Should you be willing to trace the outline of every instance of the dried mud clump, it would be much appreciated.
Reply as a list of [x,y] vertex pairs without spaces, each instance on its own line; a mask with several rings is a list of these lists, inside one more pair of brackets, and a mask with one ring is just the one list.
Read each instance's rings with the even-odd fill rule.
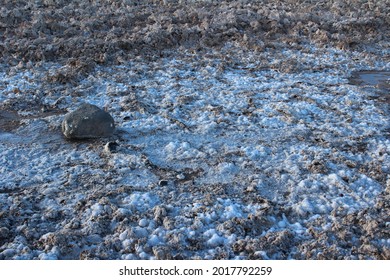
[[[311,43],[323,46],[330,45],[345,49],[363,48],[389,37],[389,7],[386,1],[374,1],[370,2],[354,0],[344,1],[327,1],[323,2],[282,0],[274,1],[115,1],[37,1],[33,0],[19,1],[4,0],[0,12],[0,53],[3,61],[17,63],[21,61],[55,61],[59,60],[63,63],[70,59],[78,61],[80,67],[87,72],[96,63],[119,63],[135,55],[144,54],[161,55],[164,50],[182,47],[195,50],[222,47],[228,45],[259,50],[285,45],[291,48],[299,48],[302,43]],[[55,81],[65,82],[73,76],[72,70],[51,78]]]
[[336,211],[332,214],[338,218],[331,222],[330,230],[316,229],[315,223],[309,227],[309,232],[314,238],[309,241],[303,242],[298,246],[302,258],[307,259],[377,259],[388,260],[390,257],[390,252],[388,247],[384,246],[384,242],[390,238],[390,234],[388,228],[390,209],[388,204],[389,198],[389,194],[384,192],[383,196],[373,208],[362,210],[356,213],[345,215],[341,215]]

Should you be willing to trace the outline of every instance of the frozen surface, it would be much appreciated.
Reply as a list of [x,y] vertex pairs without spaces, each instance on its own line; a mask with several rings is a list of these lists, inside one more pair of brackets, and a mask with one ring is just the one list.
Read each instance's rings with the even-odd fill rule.
[[[365,258],[361,246],[383,247],[382,258],[389,249],[388,220],[382,231],[375,231],[369,240],[362,240],[362,232],[355,231],[352,235],[341,237],[332,227],[345,225],[347,217],[363,215],[362,221],[372,222],[363,212],[378,206],[390,185],[390,148],[388,107],[363,88],[347,82],[353,70],[390,70],[390,63],[384,59],[331,48],[323,49],[306,46],[300,50],[266,50],[262,52],[244,52],[234,58],[225,57],[222,52],[205,56],[184,51],[151,61],[138,58],[118,66],[99,66],[75,85],[47,84],[46,76],[61,66],[51,62],[30,70],[16,70],[4,64],[0,70],[2,110],[17,109],[18,123],[11,129],[0,128],[0,228],[8,229],[9,235],[1,237],[0,259],[41,259],[98,258],[107,259],[228,258],[233,259],[262,258],[320,258],[333,243],[338,249],[336,255],[345,258]],[[88,102],[106,109],[115,118],[117,129],[115,136],[110,139],[70,142],[61,135],[60,129],[63,113],[42,114],[40,109],[54,107],[64,111],[76,109],[83,102]],[[302,66],[298,72],[280,71],[276,65],[299,60]],[[104,146],[110,140],[119,144],[117,153],[104,152]]]

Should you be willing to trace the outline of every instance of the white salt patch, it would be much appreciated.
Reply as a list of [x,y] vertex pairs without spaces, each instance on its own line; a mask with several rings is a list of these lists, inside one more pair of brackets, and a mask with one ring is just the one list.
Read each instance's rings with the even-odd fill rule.
[[94,217],[100,216],[104,211],[103,205],[99,204],[100,203],[95,203],[95,204],[91,206],[91,216]]
[[141,260],[146,260],[150,258],[150,255],[145,252],[139,252],[139,256]]
[[124,199],[122,203],[122,207],[125,205],[131,209],[133,208],[141,212],[147,211],[148,209],[152,208],[160,202],[159,198],[155,195],[147,192],[148,193],[134,193]]
[[141,219],[140,221],[139,219],[138,225],[141,227],[147,227],[149,223],[150,222],[146,219]]
[[207,244],[211,246],[211,247],[215,247],[223,245],[225,240],[224,238],[215,233],[207,240]]
[[41,260],[58,260],[58,258],[57,254],[49,253],[42,253],[37,257]]
[[151,235],[147,243],[151,246],[156,246],[161,243],[160,238],[156,235]]
[[[123,216],[150,214],[154,206],[171,204],[174,211],[170,212],[176,223],[174,229],[169,230],[146,218],[133,221],[129,230],[114,234],[126,249],[138,244],[134,254],[119,254],[124,259],[151,259],[138,240],[147,240],[148,245],[164,244],[172,233],[184,235],[178,241],[184,248],[186,237],[200,238],[211,248],[233,243],[239,238],[235,235],[223,236],[216,228],[224,222],[236,218],[244,218],[260,209],[262,205],[247,205],[241,202],[248,185],[257,186],[252,189],[259,195],[292,208],[301,218],[291,225],[287,218],[267,217],[272,224],[268,232],[289,229],[298,234],[305,233],[305,223],[321,217],[333,219],[329,212],[337,208],[349,214],[371,206],[384,188],[380,183],[343,163],[342,157],[355,162],[358,166],[375,161],[384,174],[389,170],[388,162],[390,142],[381,136],[383,125],[389,118],[355,86],[345,85],[350,68],[389,67],[389,63],[364,57],[356,64],[351,57],[355,54],[329,48],[320,52],[313,47],[303,51],[283,50],[281,55],[298,60],[310,69],[326,66],[323,72],[305,70],[299,73],[284,73],[271,70],[261,70],[255,58],[245,57],[240,66],[229,67],[221,72],[214,66],[199,67],[198,62],[178,59],[162,59],[150,64],[143,62],[132,62],[128,65],[109,67],[98,66],[95,72],[74,87],[81,97],[66,96],[65,92],[54,92],[42,98],[45,104],[71,109],[80,102],[89,102],[109,109],[122,129],[123,150],[108,157],[100,155],[102,149],[91,144],[66,143],[60,138],[46,137],[46,132],[59,124],[60,118],[40,120],[25,119],[16,132],[0,134],[0,188],[27,188],[34,186],[46,196],[39,205],[43,226],[51,227],[51,215],[70,211],[56,201],[57,190],[70,205],[76,205],[77,201],[90,197],[97,189],[89,187],[104,183],[105,190],[115,191],[118,186],[138,188],[129,194],[117,195],[118,208],[114,215]],[[214,204],[205,206],[195,202],[203,198],[177,184],[171,194],[159,195],[163,189],[158,186],[161,174],[184,180],[186,168],[204,170],[194,180],[195,190],[213,185],[234,192],[235,200],[220,199]],[[39,81],[48,71],[43,71],[37,76],[28,71],[17,73],[0,72],[0,78],[6,86],[0,88],[0,101],[21,101],[16,89],[41,92],[43,85]],[[151,105],[155,113],[143,111],[122,112],[123,92],[134,91],[140,99]],[[110,206],[92,202],[92,206],[84,211],[81,223],[91,225],[94,218],[110,212]],[[1,210],[16,210],[19,202],[8,196],[0,195]],[[312,172],[307,168],[314,159],[321,159],[328,169],[325,174]],[[368,152],[355,152],[346,145],[355,145],[354,139],[366,139]],[[51,251],[43,253],[35,250],[34,255],[43,258],[56,258],[59,253]],[[18,250],[5,252],[12,257],[25,247],[16,245],[16,241],[6,244]],[[267,52],[270,65],[280,63],[281,58]],[[207,258],[214,258],[216,250],[208,248],[201,252]],[[146,155],[160,170],[146,165],[141,156]],[[196,221],[178,214],[196,212]],[[268,259],[267,252],[257,251],[254,255]],[[28,118],[34,116],[32,112],[21,112]],[[15,228],[21,232],[27,230],[25,225]],[[183,97],[193,97],[192,101],[181,101]],[[31,216],[31,207],[23,212]],[[55,71],[62,65],[49,66]],[[89,188],[78,191],[83,184]],[[327,231],[331,224],[322,226]],[[329,149],[328,143],[336,149]],[[65,188],[70,194],[63,194]]]
[[117,215],[122,216],[126,216],[131,215],[132,211],[131,213],[131,210],[124,208],[118,208],[115,213],[114,215],[117,216]]
[[148,231],[144,228],[142,228],[138,226],[134,228],[133,227],[133,231],[135,235],[135,237],[140,238],[147,237],[148,235]]
[[286,222],[284,221],[279,221],[278,224],[279,227],[283,228],[287,226]]
[[119,170],[120,174],[116,179],[117,179],[118,183],[137,187],[146,187],[153,184],[157,184],[158,180],[158,177],[154,174],[148,170],[142,169],[131,170],[127,168],[123,168],[125,169]]
[[138,260],[138,257],[134,254],[128,254],[123,256],[122,255],[122,259],[127,260]]
[[237,241],[237,237],[236,234],[232,234],[228,236],[227,236],[226,240],[226,244],[233,244]]
[[131,239],[126,239],[122,241],[122,244],[124,248],[127,248],[131,246],[133,242]]
[[303,215],[307,213],[311,214],[312,213],[313,213],[314,208],[310,200],[306,197],[301,202],[296,205],[296,210],[299,214]]
[[263,251],[257,251],[253,254],[256,256],[256,255],[260,257],[265,260],[269,260],[270,259],[267,254],[267,252]]
[[230,199],[223,200],[225,199],[218,199],[218,202],[223,205],[223,209],[220,217],[221,217],[222,220],[227,220],[237,217],[239,218],[243,216],[243,213],[242,206],[243,205],[232,202]]
[[126,230],[124,231],[119,235],[119,239],[122,241],[126,240],[128,236],[128,231]]
[[242,215],[241,211],[240,210],[237,205],[230,205],[226,207],[225,208],[223,213],[223,217],[226,219],[230,219],[236,217],[241,217]]

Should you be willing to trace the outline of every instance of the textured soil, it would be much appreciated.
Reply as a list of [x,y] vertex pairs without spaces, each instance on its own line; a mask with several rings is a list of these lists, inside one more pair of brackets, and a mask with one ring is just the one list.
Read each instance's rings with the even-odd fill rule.
[[[164,51],[179,48],[208,52],[222,47],[228,42],[236,47],[261,51],[265,48],[273,48],[278,51],[281,47],[300,48],[303,44],[310,43],[321,47],[334,46],[342,49],[355,50],[364,49],[376,51],[386,47],[390,25],[388,1],[361,1],[357,0],[343,1],[236,1],[140,1],[61,1],[42,0],[34,1],[20,1],[4,0],[0,12],[0,52],[2,60],[9,63],[21,63],[59,60],[83,73],[92,70],[95,64],[120,63],[137,55],[164,56]],[[64,82],[73,77],[71,73],[62,77],[52,77]]]
[[[42,119],[58,121],[69,105],[66,96],[81,98],[84,93],[75,89],[83,79],[96,72],[99,67],[120,66],[130,61],[141,61],[145,64],[154,65],[162,58],[176,59],[193,55],[192,62],[199,58],[199,64],[218,60],[218,72],[230,67],[245,67],[248,52],[255,57],[267,52],[281,60],[271,64],[265,59],[259,61],[258,69],[268,69],[285,74],[294,74],[303,71],[322,71],[320,65],[316,70],[296,57],[285,58],[280,52],[287,49],[304,52],[308,45],[325,50],[332,48],[351,54],[351,58],[365,57],[370,61],[380,60],[389,63],[390,33],[390,1],[365,1],[359,0],[333,1],[282,0],[270,1],[101,1],[3,0],[0,9],[0,63],[6,73],[41,70],[49,65],[61,65],[47,72],[42,80],[42,90],[22,92],[27,96],[20,98],[21,90],[15,88],[9,93],[20,97],[10,100],[3,100],[0,105],[0,132],[14,132],[20,125]],[[106,188],[118,174],[103,165],[100,169],[105,175],[79,174],[74,187],[67,181],[62,189],[54,190],[36,184],[29,188],[1,186],[0,194],[8,200],[0,206],[0,259],[12,259],[25,254],[26,258],[40,258],[41,254],[50,252],[58,258],[69,259],[115,259],[127,254],[142,258],[136,249],[143,245],[146,253],[156,259],[204,258],[208,247],[195,238],[183,237],[179,230],[171,235],[167,246],[150,246],[130,227],[144,224],[139,216],[126,216],[116,202],[138,190],[136,186],[117,186]],[[292,208],[254,192],[249,185],[240,198],[246,203],[260,205],[257,213],[244,218],[235,217],[219,225],[221,230],[240,237],[230,246],[217,249],[210,258],[228,259],[238,256],[243,259],[273,258],[278,259],[390,259],[390,176],[384,166],[389,166],[388,154],[381,163],[372,161],[369,165],[359,166],[346,162],[346,166],[371,178],[381,186],[381,191],[369,207],[350,212],[335,208],[328,217],[319,215],[316,219],[305,218],[306,238],[300,238],[291,228],[271,230],[276,222],[270,217],[286,218],[292,223],[300,219]],[[174,180],[178,190],[172,191],[172,185],[160,180],[159,195],[167,199],[171,192],[184,193],[181,188],[191,188],[191,182],[207,172],[200,169],[181,170],[180,174],[161,164],[153,162],[140,153],[134,165],[149,170],[161,179]],[[189,212],[185,218],[192,219],[216,203],[217,197],[229,198],[231,194],[224,184],[189,190],[199,197],[199,213]],[[171,231],[179,222],[171,208],[152,204],[153,209],[145,215],[157,225]],[[52,141],[52,147],[65,147],[69,149],[89,148],[96,152],[99,141],[83,142],[67,142],[57,135],[55,126],[43,141]],[[149,114],[155,114],[157,109],[127,93],[129,97],[121,105],[124,110]],[[379,88],[372,90],[372,98],[376,100],[375,106],[389,113],[389,85],[385,81]],[[48,209],[44,216],[51,226],[33,227],[43,224],[38,204],[42,206],[47,198],[57,199],[60,211]],[[96,190],[88,193],[78,204],[65,207],[67,201],[58,197],[76,199],[72,192],[84,193],[83,184],[95,185]],[[99,214],[86,222],[83,216],[74,217],[66,211],[83,213],[86,208],[93,209],[94,205],[102,205]],[[326,173],[328,167],[320,161],[314,160],[307,168],[310,173]],[[353,147],[339,145],[340,149],[349,148],[356,154],[363,153],[367,143],[356,141]],[[186,124],[172,118],[168,120],[184,131],[192,131]],[[57,92],[65,94],[55,103],[44,102]],[[386,123],[379,137],[389,140],[389,127]],[[355,85],[363,83],[355,73],[349,82]],[[142,149],[142,145],[130,144],[123,149],[133,150]],[[127,141],[120,130],[113,141]],[[185,96],[178,103],[185,105],[194,101]],[[91,225],[88,232],[83,232],[84,222]],[[123,244],[122,240],[133,240],[129,247]],[[109,230],[114,221],[119,225],[113,230]],[[121,232],[126,232],[128,239],[120,238]],[[0,81],[0,90],[8,87]],[[111,233],[115,238],[101,238]],[[212,107],[215,112],[224,108]],[[148,191],[153,192],[153,186],[148,186]],[[14,247],[23,242],[24,247]]]

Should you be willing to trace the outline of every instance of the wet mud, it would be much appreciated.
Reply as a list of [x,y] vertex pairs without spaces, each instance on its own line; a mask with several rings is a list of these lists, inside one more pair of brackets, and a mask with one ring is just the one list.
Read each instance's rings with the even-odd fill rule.
[[350,79],[349,79],[351,84],[358,85],[364,87],[373,87],[379,89],[385,93],[389,93],[390,87],[390,71],[382,71],[371,70],[367,71],[359,71],[355,72],[352,74]]
[[41,110],[37,112],[30,112],[30,114],[26,114],[26,115],[18,113],[18,111],[12,110],[1,110],[0,108],[0,133],[3,132],[11,132],[17,129],[21,126],[21,121],[27,119],[44,119],[44,118],[52,116],[65,114],[66,112],[65,110],[57,109],[49,109]]

